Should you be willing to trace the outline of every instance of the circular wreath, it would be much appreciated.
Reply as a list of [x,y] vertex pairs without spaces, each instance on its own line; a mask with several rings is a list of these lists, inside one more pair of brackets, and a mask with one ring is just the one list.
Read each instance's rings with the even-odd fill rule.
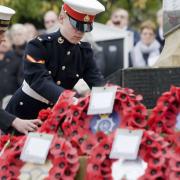
[[[147,167],[143,176],[139,177],[138,179],[144,180],[155,179],[167,179],[166,176],[166,166],[168,162],[169,155],[168,144],[164,139],[157,134],[152,131],[144,131],[143,136],[140,147],[139,153],[139,157],[146,162],[148,166]],[[96,147],[94,147],[88,159],[87,165],[87,169],[86,174],[87,180],[94,179],[92,178],[100,180],[105,178],[106,179],[113,179],[111,173],[112,175],[112,163],[116,161],[113,160],[108,158],[111,150],[113,140],[113,136],[108,136],[102,140]]]
[[[49,170],[49,174],[47,178],[45,179],[50,180],[72,180],[74,179],[79,168],[79,159],[77,154],[77,150],[74,148],[72,146],[69,142],[62,138],[60,138],[56,135],[55,135],[52,143],[50,149],[48,156],[48,160],[50,160],[52,164],[52,168]],[[20,171],[21,169],[25,163],[19,159],[22,149],[23,146],[27,136],[23,136],[19,141],[17,141],[15,145],[9,149],[6,150],[0,158],[0,179],[3,180],[18,179],[19,174],[20,176]]]
[[78,155],[87,155],[91,154],[92,148],[99,142],[98,138],[103,138],[106,134],[110,134],[114,132],[117,128],[121,127],[146,128],[147,124],[147,111],[144,105],[140,102],[143,98],[139,95],[135,95],[132,89],[118,87],[117,89],[114,106],[112,114],[106,115],[87,115],[88,105],[89,105],[90,95],[79,99],[77,104],[71,104],[65,119],[62,123],[63,136],[67,139],[70,140],[74,147],[78,148]]
[[149,119],[148,124],[150,129],[158,133],[169,134],[173,134],[177,129],[177,131],[180,130],[180,88],[173,86],[172,86],[169,92],[167,92],[163,93],[161,97],[158,100],[155,108],[153,108],[152,112]]

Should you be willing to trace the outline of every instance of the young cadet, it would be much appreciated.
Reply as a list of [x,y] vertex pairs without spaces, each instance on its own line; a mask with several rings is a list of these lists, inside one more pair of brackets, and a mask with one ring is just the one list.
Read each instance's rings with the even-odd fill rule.
[[36,118],[41,109],[53,106],[62,92],[66,89],[72,89],[79,80],[82,79],[87,83],[90,88],[94,86],[100,86],[104,85],[104,78],[97,67],[94,59],[93,58],[93,51],[88,43],[80,41],[86,32],[90,32],[93,28],[93,22],[96,14],[105,10],[104,6],[96,0],[63,0],[64,2],[59,16],[60,30],[54,33],[40,36],[30,42],[26,47],[24,59],[24,74],[25,80],[22,87],[15,94],[10,101],[7,107],[7,111],[21,118],[29,119]]
[[[33,131],[37,129],[39,127],[36,125],[41,124],[41,121],[36,119],[37,120],[28,120],[30,121],[20,119],[13,115],[1,109],[0,110],[0,130],[4,131],[4,132],[8,129],[13,127],[14,128],[21,133],[27,134],[29,131]],[[4,42],[4,32],[7,30],[11,17],[15,12],[15,11],[7,7],[3,6],[0,5],[0,44],[3,40]]]

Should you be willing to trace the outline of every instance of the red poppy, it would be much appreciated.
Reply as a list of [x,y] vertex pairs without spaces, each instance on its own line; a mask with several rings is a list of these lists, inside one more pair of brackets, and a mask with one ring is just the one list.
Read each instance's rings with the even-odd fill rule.
[[126,127],[128,126],[136,128],[145,128],[146,124],[147,126],[147,121],[143,115],[136,112],[133,112],[124,117],[120,126],[122,127]]
[[144,177],[146,177],[148,180],[148,178],[152,180],[158,179],[159,178],[163,178],[164,176],[162,172],[162,171],[159,170],[155,168],[152,168],[148,167],[145,172]]
[[43,109],[39,112],[38,116],[38,120],[39,119],[43,121],[47,120],[48,118],[52,113],[51,109],[49,108],[45,109]]
[[97,140],[93,138],[89,137],[88,139],[81,144],[81,149],[84,154],[89,154],[87,155],[91,154],[91,152],[94,146],[97,144]]
[[165,162],[165,158],[163,156],[159,158],[150,158],[149,163],[148,161],[149,167],[159,169],[157,168],[161,168],[164,164]]
[[72,169],[68,167],[66,168],[65,169],[64,174],[64,178],[63,176],[64,180],[74,180],[74,178],[76,174],[77,173],[75,173],[71,170]]
[[87,169],[87,173],[90,174],[92,175],[90,176],[94,176],[98,174],[101,174],[101,169],[100,164],[96,163],[90,163],[89,165],[88,163]]
[[91,159],[96,162],[100,162],[99,163],[104,161],[106,157],[106,152],[102,150],[104,149],[102,147],[98,147],[94,149],[93,152],[90,156]]
[[[73,164],[78,162],[79,160],[79,159],[76,155],[75,153],[75,155],[69,152],[69,153],[66,154],[66,157],[68,162]],[[76,150],[76,152],[77,152],[77,151]]]
[[170,172],[169,176],[169,180],[172,180],[170,179],[175,180],[179,180],[180,178],[180,170],[179,172],[173,171],[175,172]]
[[55,164],[55,167],[57,167],[63,170],[63,168],[64,170],[67,165],[67,162],[65,158],[66,157],[57,157],[53,159],[52,162],[54,166]]
[[180,173],[180,157],[179,155],[179,159],[177,155],[176,158],[171,158],[169,161],[169,165],[171,169],[172,170],[178,172],[179,171]]
[[11,180],[11,175],[9,171],[4,172],[6,171],[0,171],[0,179],[3,180]]
[[57,140],[55,137],[51,145],[50,153],[53,155],[58,155],[61,151],[62,146],[63,142],[64,141]]
[[50,169],[49,174],[49,178],[52,180],[56,180],[59,179],[57,180],[62,179],[63,180],[64,174],[64,172],[65,170],[58,167],[54,167]]
[[99,143],[107,137],[107,135],[103,132],[102,131],[98,131],[95,135],[97,140]]
[[79,100],[77,106],[82,109],[83,109],[87,108],[89,101],[89,96],[87,96],[85,97],[79,98]]

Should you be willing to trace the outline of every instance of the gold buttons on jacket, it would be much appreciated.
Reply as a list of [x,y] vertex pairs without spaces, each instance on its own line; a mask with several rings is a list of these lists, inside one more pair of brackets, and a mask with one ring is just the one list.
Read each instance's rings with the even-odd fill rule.
[[63,44],[64,40],[62,37],[59,37],[58,39],[58,43],[61,44]]
[[71,53],[70,51],[67,51],[67,52],[68,57]]
[[62,66],[62,67],[63,72],[66,68],[65,66]]
[[61,81],[57,81],[56,84],[59,85],[61,84]]

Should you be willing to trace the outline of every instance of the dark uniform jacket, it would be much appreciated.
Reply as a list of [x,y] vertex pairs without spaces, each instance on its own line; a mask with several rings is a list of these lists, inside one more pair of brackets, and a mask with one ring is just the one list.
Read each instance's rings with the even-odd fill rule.
[[11,125],[13,121],[16,117],[13,115],[12,115],[5,111],[1,109],[0,110],[0,130],[4,131],[5,132]]
[[21,63],[22,63],[16,56],[13,52],[10,52],[6,53],[3,59],[3,60],[0,61],[0,101],[2,101],[2,100],[5,96],[13,94],[20,86],[22,82],[19,80],[21,79],[20,75],[20,71]]
[[21,118],[25,119],[29,119],[36,118],[39,112],[42,108],[46,108],[55,104],[59,97],[62,92],[66,89],[72,89],[79,79],[83,78],[91,89],[92,86],[99,86],[104,85],[104,79],[102,75],[97,67],[95,62],[93,58],[93,53],[89,43],[81,42],[75,45],[68,42],[60,33],[60,31],[54,33],[47,35],[43,35],[30,42],[27,46],[25,51],[24,64],[24,76],[26,81],[31,88],[43,97],[47,99],[50,102],[47,104],[39,101],[29,96],[23,92],[21,88],[17,91],[11,100],[7,107],[7,111]]

